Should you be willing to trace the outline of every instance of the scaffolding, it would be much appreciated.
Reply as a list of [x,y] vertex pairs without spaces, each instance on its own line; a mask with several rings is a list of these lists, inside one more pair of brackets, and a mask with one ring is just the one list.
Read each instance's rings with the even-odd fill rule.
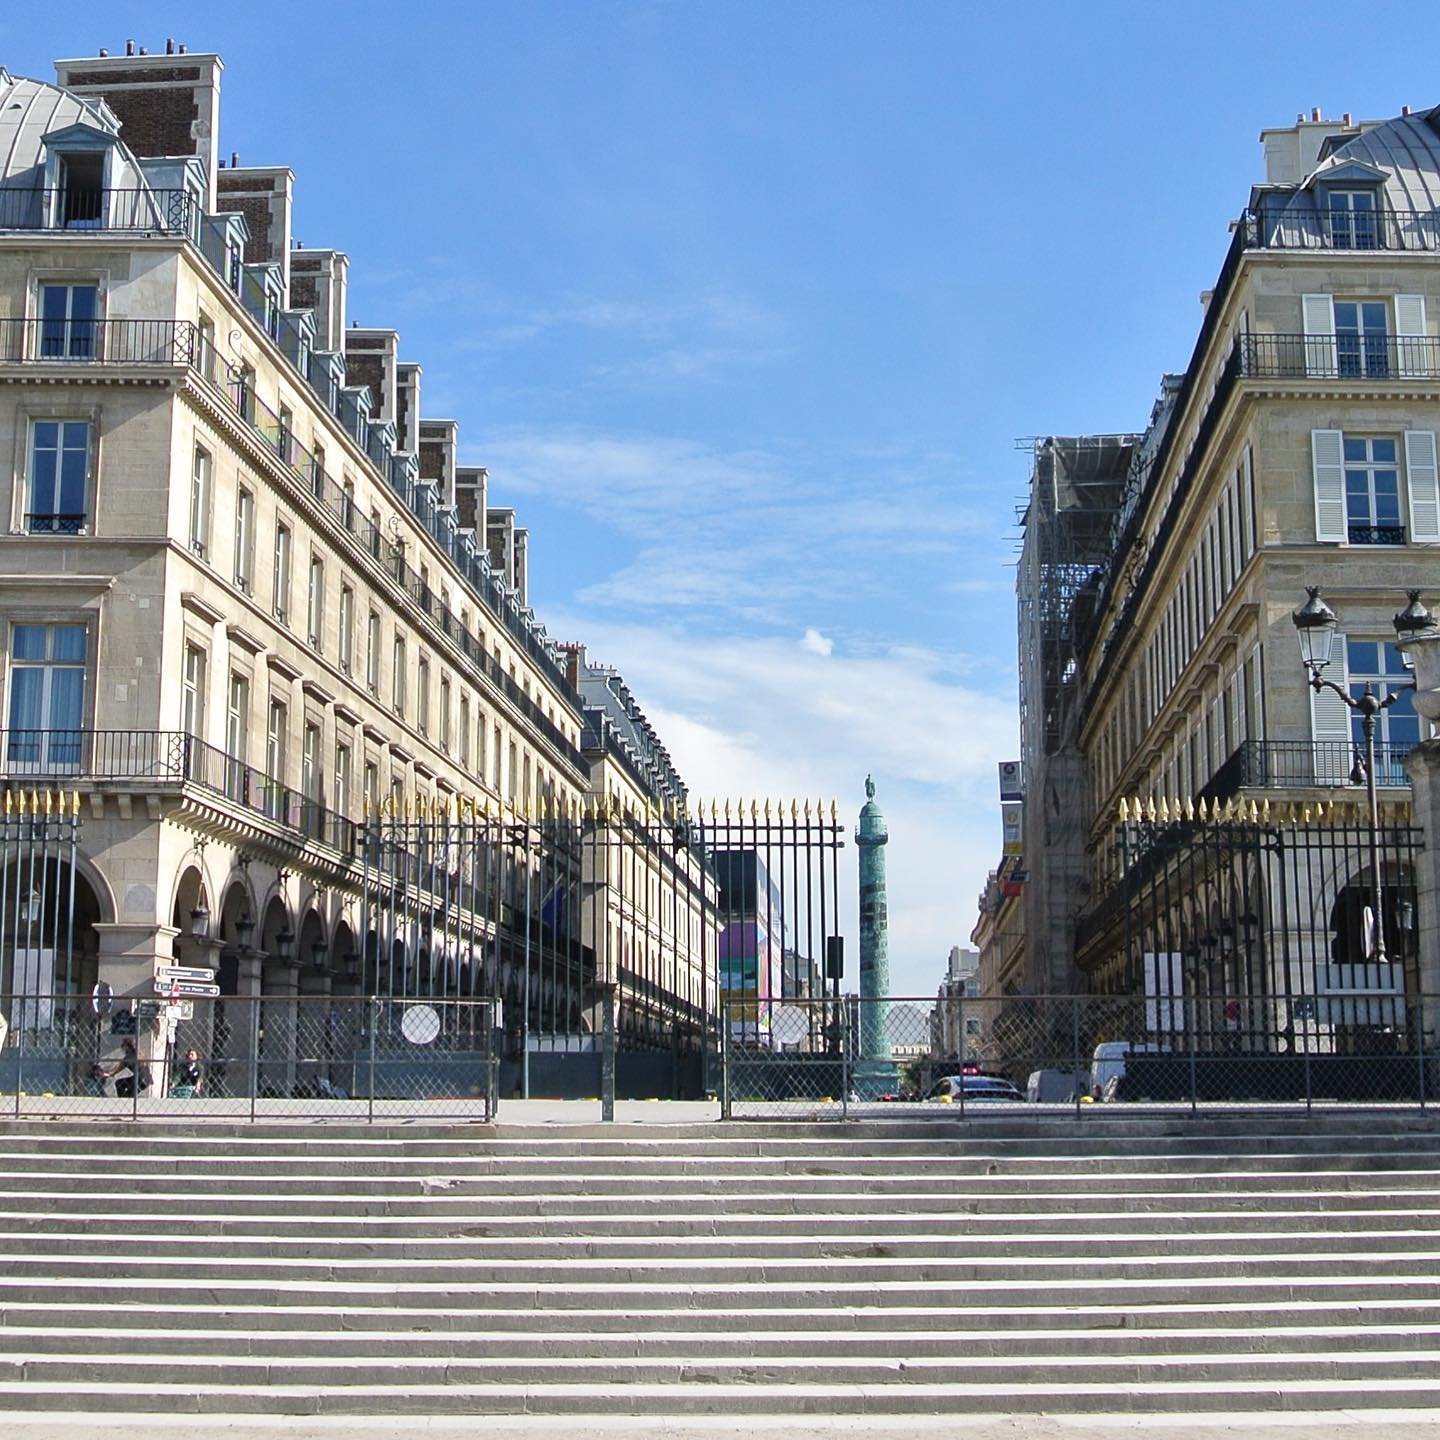
[[1034,456],[1028,501],[1020,516],[1023,534],[1017,583],[1022,754],[1029,774],[1037,778],[1044,758],[1074,739],[1079,710],[1078,666],[1113,543],[1115,525],[1140,436],[1131,433],[1070,437],[1035,437],[1027,443]]

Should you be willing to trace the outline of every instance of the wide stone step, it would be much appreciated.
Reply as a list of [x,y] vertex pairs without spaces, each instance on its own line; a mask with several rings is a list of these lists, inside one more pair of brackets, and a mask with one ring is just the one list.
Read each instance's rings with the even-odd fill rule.
[[[436,1363],[447,1359],[618,1358],[670,1357],[702,1362],[715,1359],[809,1359],[820,1365],[833,1358],[913,1361],[957,1357],[1024,1358],[1034,1367],[1053,1357],[1347,1353],[1372,1350],[1433,1352],[1440,1347],[1440,1324],[1355,1326],[1347,1321],[1336,1325],[1149,1329],[964,1329],[839,1332],[833,1330],[724,1332],[713,1329],[634,1330],[606,1334],[579,1330],[518,1333],[515,1329],[411,1333],[400,1331],[345,1332],[297,1329],[284,1332],[283,1354],[316,1360],[403,1357]],[[277,1353],[277,1332],[267,1330],[80,1327],[11,1326],[0,1337],[8,1355],[269,1357]]]
[[[105,1382],[222,1385],[408,1386],[414,1384],[483,1385],[609,1385],[622,1391],[636,1385],[854,1385],[877,1386],[1028,1385],[1036,1376],[1031,1360],[965,1354],[879,1361],[871,1357],[820,1356],[725,1360],[698,1353],[687,1357],[609,1357],[602,1360],[561,1356],[534,1356],[519,1360],[411,1357],[310,1358],[274,1355],[218,1359],[196,1355],[124,1353],[94,1357],[23,1354],[0,1348],[0,1382],[79,1383]],[[1110,1385],[1208,1381],[1290,1383],[1347,1378],[1372,1381],[1427,1379],[1440,1390],[1440,1350],[1427,1349],[1259,1353],[1221,1356],[1197,1353],[1050,1356],[1045,1363],[1047,1381]]]
[[1440,1380],[1429,1377],[1290,1380],[1276,1374],[1257,1381],[1149,1379],[1142,1383],[1057,1382],[875,1385],[723,1384],[650,1385],[578,1384],[507,1385],[409,1384],[396,1386],[208,1385],[196,1382],[0,1382],[0,1409],[121,1413],[435,1415],[458,1414],[682,1415],[939,1414],[1251,1412],[1425,1409],[1440,1406]]
[[499,1304],[518,1309],[626,1309],[641,1303],[681,1310],[802,1307],[907,1306],[962,1308],[991,1302],[1055,1309],[1057,1281],[1063,1281],[1066,1305],[1174,1304],[1245,1296],[1254,1303],[1300,1299],[1351,1302],[1383,1296],[1415,1303],[1440,1300],[1440,1275],[1415,1274],[1419,1260],[1404,1258],[1359,1262],[1351,1274],[1318,1273],[1314,1261],[1271,1262],[1266,1269],[1253,1271],[1242,1262],[1211,1266],[1174,1260],[1148,1265],[1126,1260],[1106,1273],[1085,1273],[1088,1267],[1043,1263],[1028,1265],[1023,1276],[978,1274],[984,1267],[964,1263],[942,1277],[812,1279],[780,1275],[777,1267],[744,1267],[745,1279],[712,1281],[636,1268],[626,1280],[599,1279],[571,1264],[547,1279],[482,1280],[468,1273],[438,1281],[321,1278],[272,1272],[263,1277],[163,1272],[158,1267],[90,1275],[0,1277],[0,1308],[37,1302],[151,1306],[189,1295],[198,1304],[287,1306],[325,1301],[346,1306],[476,1308]]
[[[355,1235],[292,1239],[272,1235],[220,1236],[200,1230],[187,1216],[181,1248],[185,1262],[215,1261],[238,1268],[247,1264],[315,1260],[382,1278],[405,1273],[391,1267],[401,1262],[429,1265],[464,1263],[467,1276],[497,1264],[550,1268],[574,1262],[637,1262],[660,1265],[713,1261],[744,1265],[798,1264],[796,1253],[826,1261],[826,1272],[837,1275],[836,1262],[892,1260],[910,1265],[935,1261],[972,1259],[987,1264],[997,1260],[1077,1259],[1100,1247],[1105,1267],[1125,1258],[1194,1257],[1211,1264],[1257,1256],[1374,1258],[1382,1246],[1387,1258],[1403,1255],[1440,1259],[1440,1223],[1428,1228],[1235,1231],[1191,1226],[1178,1233],[1137,1234],[1126,1230],[1039,1235],[1011,1230],[988,1234],[922,1232],[903,1236],[886,1227],[842,1235],[651,1236],[638,1238],[529,1236],[498,1238],[493,1236],[393,1238]],[[12,1273],[95,1273],[81,1266],[86,1259],[114,1260],[117,1238],[103,1233],[52,1228],[38,1232],[0,1231],[0,1269]],[[174,1220],[164,1227],[125,1230],[123,1246],[160,1251],[177,1245]],[[56,1261],[52,1266],[35,1252],[38,1244]]]
[[0,1326],[51,1327],[64,1334],[72,1327],[104,1329],[119,1336],[159,1323],[194,1334],[251,1332],[291,1335],[317,1330],[363,1342],[407,1334],[423,1343],[427,1338],[501,1331],[522,1340],[573,1332],[588,1335],[669,1334],[683,1328],[744,1340],[756,1333],[866,1337],[872,1334],[930,1332],[943,1328],[994,1334],[999,1342],[1032,1333],[1072,1332],[1079,1337],[1125,1337],[1132,1328],[1151,1331],[1243,1329],[1259,1325],[1307,1326],[1350,1334],[1371,1327],[1408,1327],[1418,1331],[1436,1322],[1436,1307],[1423,1297],[1387,1298],[1373,1294],[1345,1299],[1329,1291],[1311,1300],[1284,1295],[1261,1300],[1251,1286],[1239,1302],[1220,1291],[1205,1301],[1139,1299],[1133,1290],[1117,1294],[1110,1303],[1072,1303],[1063,1308],[963,1297],[956,1304],[814,1305],[775,1306],[760,1299],[742,1309],[716,1303],[694,1313],[636,1302],[622,1308],[565,1308],[388,1304],[316,1304],[309,1295],[292,1304],[241,1303],[222,1295],[200,1304],[170,1298],[143,1306],[71,1299],[6,1303],[0,1310]]
[[[886,1211],[881,1219],[865,1213],[660,1213],[642,1216],[550,1215],[504,1214],[482,1211],[429,1214],[308,1213],[274,1209],[240,1217],[223,1211],[185,1211],[186,1236],[256,1238],[281,1241],[318,1239],[339,1244],[414,1239],[524,1240],[544,1247],[553,1241],[701,1237],[809,1242],[853,1235],[868,1237],[879,1224],[889,1236],[936,1235],[1023,1236],[1187,1233],[1193,1230],[1238,1235],[1260,1232],[1323,1236],[1401,1231],[1440,1231],[1440,1208],[1406,1206],[1374,1207],[1340,1203],[1244,1208],[1204,1206],[1198,1203],[1159,1209],[1114,1204],[1088,1212],[996,1210]],[[123,1229],[130,1235],[160,1233],[174,1243],[175,1209],[155,1206],[132,1210],[102,1210],[74,1205],[41,1211],[0,1210],[0,1230],[25,1238],[73,1233],[82,1220],[87,1237]]]
[[[228,1213],[240,1217],[283,1212],[297,1219],[334,1216],[445,1219],[455,1217],[525,1219],[543,1215],[551,1219],[625,1218],[646,1220],[680,1215],[697,1220],[729,1216],[887,1216],[897,1211],[952,1216],[959,1222],[970,1216],[1067,1215],[1095,1208],[1162,1215],[1177,1211],[1249,1209],[1260,1214],[1279,1208],[1424,1209],[1437,1204],[1436,1191],[1381,1183],[1358,1183],[1337,1189],[1243,1188],[1206,1192],[1180,1187],[1137,1186],[1134,1190],[1102,1195],[1092,1190],[1061,1189],[1042,1193],[996,1190],[981,1194],[929,1193],[815,1195],[805,1191],[654,1196],[560,1196],[456,1195],[444,1188],[401,1195],[277,1195],[258,1190],[208,1198],[206,1205],[223,1203]],[[121,1215],[162,1212],[180,1216],[200,1208],[197,1197],[185,1191],[159,1191],[142,1194],[23,1191],[0,1189],[0,1207],[41,1215],[88,1215],[98,1210]]]

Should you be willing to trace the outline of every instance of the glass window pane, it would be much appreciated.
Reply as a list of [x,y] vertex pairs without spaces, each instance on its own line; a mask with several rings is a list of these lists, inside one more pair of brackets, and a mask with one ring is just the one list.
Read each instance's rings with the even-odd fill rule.
[[1367,449],[1366,442],[1362,439],[1354,439],[1346,437],[1344,444],[1344,460],[1351,462],[1363,462],[1367,457]]
[[1377,642],[1350,639],[1348,643],[1349,668],[1352,675],[1372,676],[1378,673],[1376,669],[1378,656]]
[[84,626],[58,625],[51,628],[51,654],[55,660],[84,661],[86,645],[86,630]]
[[26,667],[12,671],[9,719],[9,727],[13,730],[42,728],[42,705],[44,674],[42,669]]
[[72,286],[70,290],[70,318],[74,321],[93,321],[98,315],[98,288],[94,286]]
[[1383,303],[1366,303],[1363,307],[1363,322],[1365,330],[1371,332],[1385,332],[1387,328],[1387,320],[1386,307]]
[[1342,330],[1354,331],[1358,329],[1357,306],[1354,302],[1336,302],[1334,306],[1334,314],[1337,331]]
[[1376,439],[1371,442],[1373,450],[1373,458],[1376,463],[1393,465],[1396,461],[1397,455],[1397,449],[1396,442],[1392,439]]
[[42,287],[41,316],[45,321],[62,321],[66,318],[69,295],[69,288],[61,285],[49,285]]
[[43,660],[46,656],[46,627],[35,625],[16,625],[12,632],[12,657],[17,660]]
[[84,670],[77,667],[56,667],[51,670],[50,711],[48,718],[48,728],[55,730],[74,730],[81,726],[83,717]]

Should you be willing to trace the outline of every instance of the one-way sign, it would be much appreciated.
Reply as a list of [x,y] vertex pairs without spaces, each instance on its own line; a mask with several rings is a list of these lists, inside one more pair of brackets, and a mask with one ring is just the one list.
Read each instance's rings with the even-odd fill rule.
[[178,980],[164,980],[156,978],[153,985],[154,993],[170,997],[218,997],[221,992],[218,984]]
[[216,972],[211,968],[174,965],[160,965],[156,967],[154,978],[158,981],[208,983],[215,981]]

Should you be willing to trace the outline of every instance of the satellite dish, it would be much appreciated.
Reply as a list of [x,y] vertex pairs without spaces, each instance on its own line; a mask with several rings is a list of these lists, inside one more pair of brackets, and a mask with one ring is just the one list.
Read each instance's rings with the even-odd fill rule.
[[406,1008],[401,1021],[401,1033],[408,1042],[418,1045],[427,1045],[433,1042],[440,1033],[441,1025],[439,1014],[434,1008],[428,1005],[413,1005]]
[[781,1043],[790,1044],[798,1043],[806,1038],[810,1031],[810,1017],[805,1009],[795,1006],[785,1006],[774,1011],[771,1020],[771,1033],[774,1039]]

